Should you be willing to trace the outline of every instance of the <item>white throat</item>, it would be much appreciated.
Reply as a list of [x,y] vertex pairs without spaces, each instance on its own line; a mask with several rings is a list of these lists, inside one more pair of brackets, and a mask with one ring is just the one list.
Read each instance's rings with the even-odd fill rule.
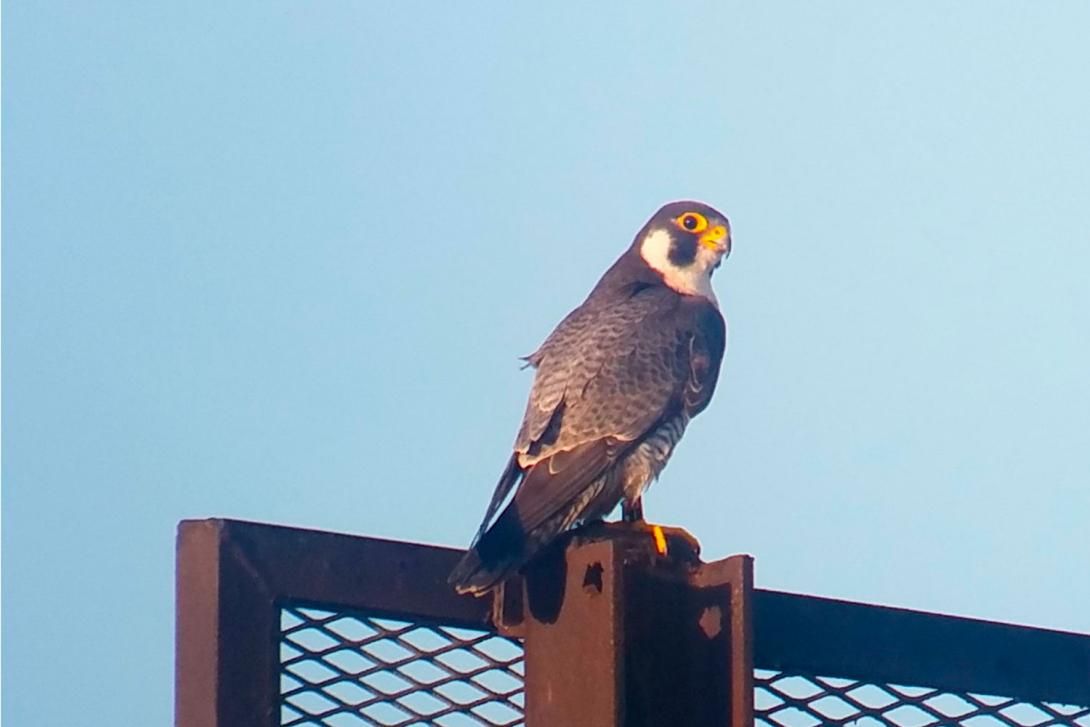
[[667,230],[660,229],[651,232],[645,237],[640,246],[640,255],[649,266],[661,274],[667,286],[682,294],[704,297],[718,308],[718,302],[711,284],[711,275],[719,259],[719,254],[698,245],[696,258],[691,265],[682,267],[674,264],[670,259],[671,236]]

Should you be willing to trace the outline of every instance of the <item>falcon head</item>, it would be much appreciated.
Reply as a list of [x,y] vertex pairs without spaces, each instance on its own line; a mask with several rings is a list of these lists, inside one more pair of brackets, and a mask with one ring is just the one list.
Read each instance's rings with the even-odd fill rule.
[[712,301],[716,300],[710,281],[713,272],[731,251],[730,226],[726,216],[704,203],[693,201],[679,201],[666,204],[652,217],[637,236],[634,245],[643,261],[659,275],[667,286],[682,294],[702,296]]

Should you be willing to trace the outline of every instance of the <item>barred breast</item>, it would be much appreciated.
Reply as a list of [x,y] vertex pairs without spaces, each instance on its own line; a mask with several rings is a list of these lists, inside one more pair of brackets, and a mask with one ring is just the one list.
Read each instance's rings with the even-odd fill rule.
[[680,440],[690,419],[686,414],[681,413],[662,424],[646,437],[623,461],[623,474],[621,479],[625,501],[632,503],[637,500],[666,465],[675,447]]

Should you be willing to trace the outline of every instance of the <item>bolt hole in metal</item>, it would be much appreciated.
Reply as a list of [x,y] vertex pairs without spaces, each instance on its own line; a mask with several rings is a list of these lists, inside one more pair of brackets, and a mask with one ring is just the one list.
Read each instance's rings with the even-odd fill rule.
[[583,581],[583,588],[588,591],[592,591],[595,593],[601,593],[603,589],[603,576],[604,568],[600,562],[596,562],[587,566]]
[[709,639],[713,639],[721,633],[723,625],[723,614],[720,606],[711,606],[704,609],[698,622],[702,632]]

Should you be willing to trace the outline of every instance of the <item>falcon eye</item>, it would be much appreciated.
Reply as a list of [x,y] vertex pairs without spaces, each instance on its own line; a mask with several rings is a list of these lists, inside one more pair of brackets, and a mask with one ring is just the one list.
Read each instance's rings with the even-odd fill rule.
[[708,226],[708,220],[702,215],[695,212],[688,212],[683,214],[674,220],[675,224],[687,231],[694,233],[699,233],[704,231]]

